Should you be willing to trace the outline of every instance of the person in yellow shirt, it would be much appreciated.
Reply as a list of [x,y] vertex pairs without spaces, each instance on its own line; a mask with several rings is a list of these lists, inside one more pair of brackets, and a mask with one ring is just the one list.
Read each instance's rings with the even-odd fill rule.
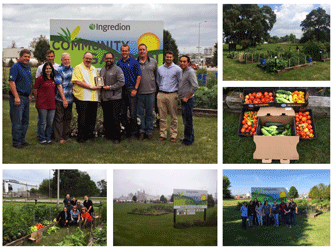
[[83,62],[75,67],[72,76],[73,88],[73,92],[77,110],[78,116],[78,130],[77,141],[80,143],[84,143],[89,139],[94,140],[95,136],[94,133],[96,121],[98,104],[99,98],[99,89],[102,87],[97,87],[95,84],[94,78],[98,76],[98,72],[92,64],[93,56],[91,52],[86,52],[83,57]]

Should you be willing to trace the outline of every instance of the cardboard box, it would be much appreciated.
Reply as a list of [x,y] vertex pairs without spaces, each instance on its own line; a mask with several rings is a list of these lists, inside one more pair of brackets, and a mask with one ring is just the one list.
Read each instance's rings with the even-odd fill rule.
[[37,231],[36,231],[32,233],[30,238],[28,239],[36,243],[40,241],[41,241],[43,234],[43,232],[39,230]]
[[309,94],[307,91],[307,89],[297,88],[283,88],[281,87],[275,90],[275,91],[279,89],[288,91],[293,92],[297,90],[297,91],[301,91],[305,93],[305,103],[277,103],[276,100],[276,95],[275,98],[275,106],[280,107],[306,107],[308,106],[308,102]]
[[[259,109],[258,114],[257,112],[258,120],[257,135],[253,135],[253,139],[256,145],[256,149],[253,155],[253,159],[261,159],[263,163],[270,163],[274,160],[280,160],[280,163],[284,163],[286,164],[290,163],[290,160],[299,160],[299,155],[297,151],[297,145],[299,141],[299,136],[295,136],[295,111],[290,107],[285,108],[271,107],[264,107]],[[262,125],[267,122],[278,122],[282,123],[286,126],[288,124],[292,126],[292,136],[263,136],[259,131]]]

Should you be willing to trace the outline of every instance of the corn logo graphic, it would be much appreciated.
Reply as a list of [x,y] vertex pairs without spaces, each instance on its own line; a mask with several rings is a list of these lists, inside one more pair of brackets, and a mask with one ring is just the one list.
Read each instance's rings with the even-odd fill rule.
[[286,194],[283,190],[279,195],[280,198],[282,198],[286,197]]
[[66,26],[66,30],[62,28],[61,29],[63,32],[63,34],[58,33],[64,40],[70,42],[74,41],[74,42],[78,40],[78,38],[76,38],[80,31],[80,26],[77,26],[71,33],[70,31]]
[[95,24],[90,24],[89,27],[92,31],[93,30],[95,29]]
[[205,194],[202,194],[200,198],[202,202],[203,201],[207,199],[207,198]]
[[145,44],[149,50],[156,50],[160,49],[160,45],[161,45],[159,38],[154,33],[148,32],[143,34],[139,37],[139,38],[137,42],[137,46],[139,46],[141,44]]

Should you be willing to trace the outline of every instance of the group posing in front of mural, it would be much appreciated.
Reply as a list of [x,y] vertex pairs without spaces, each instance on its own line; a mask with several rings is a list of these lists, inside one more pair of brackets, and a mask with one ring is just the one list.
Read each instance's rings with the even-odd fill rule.
[[99,218],[99,216],[94,216],[94,210],[92,201],[87,197],[89,196],[84,196],[84,200],[83,204],[74,197],[71,199],[69,194],[67,194],[65,199],[63,201],[63,211],[60,212],[56,219],[56,220],[61,227],[69,226],[74,225],[78,225],[83,228],[87,228],[91,227],[92,223],[93,220]]
[[251,229],[254,225],[259,226],[270,226],[271,222],[272,214],[274,221],[274,225],[279,228],[279,225],[284,223],[287,227],[291,228],[291,223],[295,226],[297,225],[296,220],[297,209],[297,205],[291,197],[290,202],[283,203],[285,202],[282,198],[280,205],[276,201],[270,206],[266,200],[263,204],[255,198],[252,202],[252,199],[247,206],[247,202],[243,202],[243,207],[242,205],[240,209],[242,221],[242,228],[244,231],[247,227],[246,224],[248,218],[248,224]]
[[[116,145],[124,139],[136,140],[153,139],[152,133],[154,117],[153,113],[156,101],[160,118],[160,130],[159,141],[167,140],[167,113],[171,115],[170,134],[170,142],[176,142],[178,126],[177,116],[178,104],[178,99],[181,99],[182,115],[184,126],[184,138],[180,140],[179,145],[191,145],[194,141],[194,133],[192,117],[194,102],[194,94],[198,88],[198,82],[188,56],[180,56],[180,67],[173,63],[174,56],[172,51],[166,51],[165,56],[165,63],[158,68],[156,60],[147,54],[147,47],[144,43],[138,46],[139,54],[137,60],[130,56],[130,49],[128,45],[121,45],[121,52],[122,58],[115,64],[114,53],[108,52],[104,55],[105,65],[99,73],[92,64],[93,56],[91,52],[86,52],[83,57],[83,62],[73,68],[71,64],[71,57],[69,53],[63,53],[61,57],[61,65],[55,64],[55,52],[48,49],[46,58],[47,62],[39,66],[37,70],[33,93],[36,99],[36,107],[38,112],[37,125],[37,136],[39,143],[43,145],[52,144],[51,134],[55,141],[64,145],[70,138],[73,101],[76,105],[78,127],[77,142],[82,143],[95,138],[95,127],[97,115],[98,102],[101,102],[103,113],[104,137],[108,140],[112,140]],[[20,53],[19,61],[11,67],[9,79],[10,90],[9,94],[10,114],[12,125],[12,146],[19,149],[32,145],[24,139],[29,125],[29,103],[32,99],[31,84],[31,70],[28,64],[30,60],[30,51],[24,48]],[[95,79],[100,76],[104,78],[104,86],[97,86]],[[137,117],[141,122],[139,129],[137,123]],[[129,120],[127,113],[128,108],[130,116]],[[125,128],[121,131],[121,126]]]

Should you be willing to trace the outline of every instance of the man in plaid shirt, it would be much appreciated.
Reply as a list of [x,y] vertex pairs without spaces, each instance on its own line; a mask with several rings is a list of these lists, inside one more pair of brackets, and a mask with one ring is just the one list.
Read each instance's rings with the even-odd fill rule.
[[55,74],[55,82],[57,85],[57,89],[55,97],[56,105],[56,109],[53,126],[54,132],[54,136],[56,141],[64,145],[68,139],[70,135],[70,127],[72,116],[72,105],[74,100],[73,93],[73,83],[71,82],[72,74],[74,69],[70,66],[71,58],[69,53],[63,53],[61,59],[62,62]]

